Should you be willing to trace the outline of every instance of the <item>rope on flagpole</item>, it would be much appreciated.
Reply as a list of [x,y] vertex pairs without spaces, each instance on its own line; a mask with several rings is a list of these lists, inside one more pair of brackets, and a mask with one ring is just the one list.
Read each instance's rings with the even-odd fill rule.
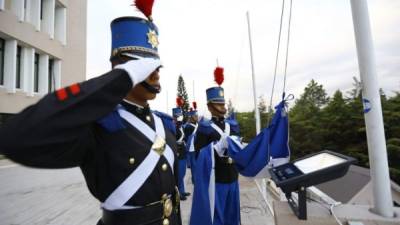
[[284,83],[282,93],[283,94],[282,98],[284,98],[285,97],[286,85],[287,70],[288,58],[289,51],[290,35],[291,26],[292,8],[292,0],[290,0],[289,20],[288,27],[287,43],[286,50],[285,68],[284,73]]
[[[268,117],[267,124],[269,125],[271,117],[272,105],[272,101],[273,99],[275,86],[277,71],[279,57],[280,45],[282,29],[283,19],[285,4],[285,0],[283,0],[282,5],[281,17],[280,24],[280,28],[278,38],[278,43],[276,55],[275,65],[273,83],[268,111]],[[286,48],[285,64],[284,73],[284,78],[282,94],[282,99],[286,98],[285,97],[286,85],[287,72],[288,58],[289,51],[290,31],[291,26],[292,8],[292,0],[290,0],[289,17],[288,30]]]
[[272,108],[272,101],[274,93],[275,85],[277,70],[279,56],[280,46],[281,37],[283,20],[284,10],[285,0],[283,0],[282,3],[282,7],[280,21],[280,25],[278,39],[278,43],[277,47],[275,63],[274,74],[273,82],[272,87],[270,99],[270,104],[268,110],[268,116],[267,125],[269,125],[270,121],[270,117],[271,113],[270,112]]

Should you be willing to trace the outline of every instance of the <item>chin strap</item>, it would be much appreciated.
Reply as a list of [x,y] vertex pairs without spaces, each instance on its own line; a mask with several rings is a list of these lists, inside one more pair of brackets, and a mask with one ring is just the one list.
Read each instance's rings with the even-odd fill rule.
[[144,81],[138,84],[142,85],[147,91],[148,91],[152,93],[157,94],[161,92],[161,88],[159,89],[154,88],[154,87],[147,83],[147,82]]

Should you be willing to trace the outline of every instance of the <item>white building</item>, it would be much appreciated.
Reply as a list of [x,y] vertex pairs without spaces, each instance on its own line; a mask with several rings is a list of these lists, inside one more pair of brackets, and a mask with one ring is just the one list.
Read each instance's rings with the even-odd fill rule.
[[87,0],[0,0],[0,124],[11,114],[17,113],[27,106],[36,102],[47,93],[66,85],[85,80],[86,72],[86,30]]

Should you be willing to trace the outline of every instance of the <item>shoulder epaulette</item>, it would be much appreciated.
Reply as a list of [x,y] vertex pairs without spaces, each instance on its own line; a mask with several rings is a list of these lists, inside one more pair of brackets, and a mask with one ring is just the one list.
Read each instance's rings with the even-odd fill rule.
[[115,110],[110,113],[97,121],[97,123],[109,132],[115,132],[122,129],[125,129],[126,127],[123,123],[121,118],[117,110]]
[[207,134],[213,131],[213,128],[211,126],[211,120],[202,120],[197,123],[199,124],[197,132],[200,133],[205,133]]
[[225,121],[230,124],[231,128],[234,132],[238,134],[240,133],[240,129],[239,124],[237,121],[238,120],[232,119],[226,119]]

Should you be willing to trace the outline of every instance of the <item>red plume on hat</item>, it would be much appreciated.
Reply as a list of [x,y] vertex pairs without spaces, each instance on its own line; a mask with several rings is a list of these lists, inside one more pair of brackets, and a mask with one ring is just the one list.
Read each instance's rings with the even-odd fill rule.
[[180,96],[179,95],[176,99],[176,103],[178,107],[182,107],[184,105],[184,101],[182,97]]
[[154,0],[134,0],[133,4],[132,5],[136,6],[136,8],[140,10],[149,20],[152,20],[151,16],[152,14],[152,10],[154,2]]
[[223,70],[225,70],[221,67],[216,67],[214,71],[214,79],[216,83],[220,86],[223,82],[224,81],[224,77]]
[[196,101],[193,101],[192,104],[195,111],[197,109],[197,105]]

